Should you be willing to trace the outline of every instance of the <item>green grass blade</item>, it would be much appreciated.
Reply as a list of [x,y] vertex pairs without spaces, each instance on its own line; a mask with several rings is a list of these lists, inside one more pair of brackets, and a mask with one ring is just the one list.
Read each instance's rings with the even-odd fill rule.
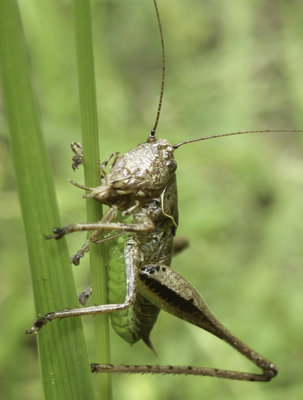
[[[36,308],[36,312],[41,314],[58,309],[75,306],[77,302],[75,287],[65,241],[45,241],[43,234],[49,233],[52,226],[60,225],[50,167],[41,131],[28,72],[27,57],[21,23],[16,1],[0,0],[0,60],[3,96],[11,138],[11,146],[15,167],[28,247]],[[44,327],[38,335],[39,352],[45,399],[95,399],[82,328],[81,320],[72,318],[53,322]]]
[[[90,3],[88,0],[74,0],[76,32],[76,43],[79,85],[80,108],[82,135],[82,141],[84,152],[84,163],[85,185],[92,187],[100,185],[99,154],[96,95],[92,38]],[[93,288],[93,302],[96,304],[103,304],[107,303],[107,278],[103,247],[91,245],[90,252],[91,276]],[[95,343],[95,356],[97,362],[109,363],[110,355],[108,321],[108,315],[99,315],[94,318],[96,342]],[[111,380],[109,375],[100,374],[96,377],[98,384],[100,398],[109,400],[111,397]],[[101,219],[102,213],[101,205],[90,199],[87,202],[87,221],[97,221]]]

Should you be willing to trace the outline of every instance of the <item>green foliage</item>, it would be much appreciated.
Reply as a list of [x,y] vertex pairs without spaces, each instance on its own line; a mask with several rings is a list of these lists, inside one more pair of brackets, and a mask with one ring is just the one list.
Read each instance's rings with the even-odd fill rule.
[[[99,157],[98,123],[97,116],[97,108],[92,37],[91,18],[90,1],[74,0],[76,35],[76,41],[78,76],[81,119],[82,142],[85,153],[84,170],[85,180],[85,184],[90,187],[94,187],[100,185],[100,171],[98,163]],[[90,267],[93,290],[93,301],[97,304],[107,304],[107,276],[103,246],[90,246]],[[109,332],[108,315],[99,315],[94,317],[95,333],[95,358],[104,363],[110,363],[110,357]],[[98,393],[100,398],[107,400],[111,399],[111,380],[108,374],[97,375],[98,385]],[[87,221],[99,221],[102,216],[102,208],[100,204],[87,200]]]
[[[191,281],[201,292],[214,312],[228,328],[251,346],[279,365],[280,371],[276,379],[266,384],[241,383],[194,377],[114,376],[114,398],[121,399],[156,399],[207,398],[241,400],[265,400],[300,399],[302,391],[301,353],[303,324],[301,316],[303,269],[302,229],[302,135],[298,134],[241,136],[189,145],[177,151],[180,210],[180,225],[178,233],[190,237],[190,248],[174,260],[174,267]],[[270,128],[302,128],[303,85],[302,66],[302,6],[297,2],[240,1],[226,2],[222,0],[159,1],[167,54],[167,80],[158,134],[174,143],[191,138],[228,131]],[[102,161],[113,151],[124,151],[145,140],[153,124],[157,105],[161,71],[160,41],[151,0],[94,1],[92,10],[97,97],[102,97],[97,109],[103,139],[100,153]],[[67,184],[66,177],[71,175],[70,141],[81,141],[79,133],[76,56],[74,52],[74,6],[68,1],[29,0],[20,4],[33,82],[51,161],[63,223],[87,220],[80,191]],[[0,399],[37,399],[42,399],[34,340],[23,335],[34,315],[26,252],[14,177],[9,159],[3,118],[0,114],[1,138],[0,202],[1,234],[1,296]],[[151,337],[159,354],[156,359],[142,343],[130,346],[112,334],[113,362],[200,365],[249,370],[252,366],[216,338],[162,312]],[[98,362],[93,345],[92,317],[85,320],[91,362]],[[80,291],[88,285],[86,259],[75,273]],[[73,255],[85,241],[84,235],[72,235],[67,239]],[[59,223],[55,218],[46,223],[43,234]],[[53,255],[58,266],[61,258],[55,250]],[[80,171],[74,180],[84,182]]]
[[[50,224],[60,225],[50,167],[41,131],[28,73],[28,68],[20,18],[16,1],[6,2],[1,0],[0,5],[0,53],[3,96],[9,128],[11,148],[15,167],[29,255],[37,315],[42,315],[50,311],[72,306],[76,299],[76,290],[71,268],[68,262],[68,255],[65,241],[57,242],[46,242],[43,233],[48,231]],[[38,335],[38,343],[41,372],[45,399],[95,399],[81,321],[74,319],[61,322],[57,321],[50,326],[46,326]],[[26,365],[15,361],[19,368],[25,369]],[[2,343],[5,345],[9,338]]]

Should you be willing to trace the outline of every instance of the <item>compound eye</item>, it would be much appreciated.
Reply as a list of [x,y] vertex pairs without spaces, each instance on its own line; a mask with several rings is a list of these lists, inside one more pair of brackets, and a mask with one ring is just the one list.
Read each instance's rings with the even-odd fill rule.
[[165,165],[173,172],[174,171],[177,169],[177,164],[175,160],[170,160],[166,161]]

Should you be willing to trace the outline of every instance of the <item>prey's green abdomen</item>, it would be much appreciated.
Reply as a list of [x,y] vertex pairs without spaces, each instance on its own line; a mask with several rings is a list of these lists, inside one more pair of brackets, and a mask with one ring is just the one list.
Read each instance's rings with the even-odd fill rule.
[[[126,293],[126,285],[125,262],[124,255],[125,239],[127,236],[125,236],[112,240],[108,247],[108,298],[110,303],[115,304],[123,303],[125,301]],[[130,344],[134,343],[140,339],[136,335],[136,330],[133,321],[133,308],[132,306],[127,309],[115,312],[110,314],[112,326],[116,333]]]
[[[116,333],[126,341],[132,345],[141,339],[154,351],[154,349],[149,337],[152,329],[155,323],[160,310],[137,291],[135,303],[127,309],[121,311],[117,311],[110,314],[112,326]],[[108,292],[109,302],[113,304],[121,304],[125,301],[127,284],[126,280],[124,251],[129,235],[123,235],[122,237],[112,240],[108,247]],[[142,259],[144,257],[142,252]]]

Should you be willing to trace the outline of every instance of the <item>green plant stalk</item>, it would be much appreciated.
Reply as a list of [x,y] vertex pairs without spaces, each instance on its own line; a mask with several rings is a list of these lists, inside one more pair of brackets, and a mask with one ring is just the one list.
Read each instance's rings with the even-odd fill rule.
[[[52,226],[61,226],[57,207],[51,170],[40,126],[28,71],[27,56],[19,11],[15,0],[0,0],[0,63],[3,97],[10,134],[11,148],[15,167],[28,248],[36,309],[37,314],[44,314],[50,311],[75,306],[77,302],[76,291],[65,241],[45,241],[44,234],[49,232]],[[82,327],[81,319],[70,318],[60,321],[54,321],[43,328],[38,335],[38,344],[43,386],[45,399],[95,399]],[[19,369],[27,366],[18,365]]]
[[[99,151],[98,132],[97,109],[92,36],[90,4],[89,0],[74,0],[76,33],[76,42],[78,73],[80,105],[81,124],[82,134],[82,141],[84,152],[84,165],[85,185],[91,187],[100,186]],[[93,288],[93,302],[96,304],[107,304],[107,275],[105,261],[104,249],[102,245],[95,246],[91,243],[90,248],[91,277]],[[106,363],[110,362],[109,326],[107,315],[99,315],[94,317],[95,331],[95,356],[97,362]],[[96,377],[98,381],[98,386],[100,398],[108,400],[111,398],[111,380],[110,375],[105,374],[101,374]],[[97,221],[101,219],[102,215],[102,206],[95,201],[87,199],[87,221]]]

